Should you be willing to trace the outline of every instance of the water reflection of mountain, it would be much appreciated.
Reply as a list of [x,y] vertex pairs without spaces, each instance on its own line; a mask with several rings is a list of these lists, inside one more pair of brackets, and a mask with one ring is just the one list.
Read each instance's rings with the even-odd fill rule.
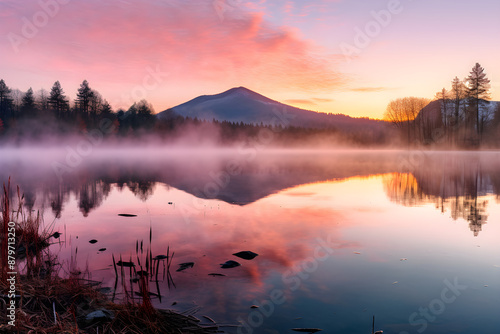
[[496,159],[490,160],[479,155],[468,155],[466,160],[463,156],[434,157],[426,160],[422,168],[416,168],[410,173],[394,173],[384,176],[384,186],[387,194],[391,200],[405,206],[414,206],[433,202],[441,212],[449,211],[451,216],[455,220],[462,218],[469,223],[469,227],[475,237],[479,234],[483,225],[487,223],[488,214],[487,213],[488,199],[487,195],[500,195],[500,171]]
[[428,153],[415,156],[408,152],[362,151],[300,153],[262,153],[241,151],[215,154],[180,154],[174,155],[162,154],[130,157],[118,156],[89,159],[64,174],[61,182],[51,165],[38,164],[35,170],[32,163],[16,160],[0,160],[0,181],[5,181],[11,175],[13,185],[19,185],[25,195],[25,203],[31,209],[36,205],[40,207],[50,207],[56,217],[60,217],[65,205],[72,196],[77,200],[79,208],[84,216],[103,204],[113,185],[119,189],[127,188],[141,200],[146,201],[153,193],[157,183],[173,187],[200,198],[216,199],[237,205],[246,205],[287,188],[309,183],[380,174],[386,174],[384,181],[387,194],[394,201],[404,205],[418,205],[422,203],[434,202],[442,211],[449,210],[453,219],[463,218],[470,223],[471,230],[477,235],[487,218],[486,210],[488,203],[485,194],[500,194],[500,159],[498,153]]
[[66,202],[73,196],[77,199],[80,210],[84,216],[101,205],[109,193],[112,185],[121,189],[126,187],[142,200],[146,200],[152,195],[156,183],[164,184],[186,192],[200,198],[221,200],[236,205],[246,205],[284,189],[303,184],[336,179],[344,179],[354,176],[387,173],[394,169],[395,162],[399,153],[361,152],[348,152],[332,154],[311,153],[297,154],[254,154],[250,151],[238,154],[200,155],[183,155],[134,159],[122,157],[111,162],[105,159],[90,161],[64,174],[61,183],[54,170],[49,166],[33,169],[32,164],[8,161],[0,162],[0,182],[12,177],[12,184],[19,185],[27,198],[26,205],[32,209],[36,201],[39,206],[51,207],[56,216],[60,216]]

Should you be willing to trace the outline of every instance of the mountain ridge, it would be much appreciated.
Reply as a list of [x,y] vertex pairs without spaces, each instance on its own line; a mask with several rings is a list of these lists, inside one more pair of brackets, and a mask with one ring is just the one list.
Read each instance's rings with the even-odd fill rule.
[[220,121],[239,122],[255,124],[291,126],[314,128],[324,128],[333,127],[348,131],[363,130],[380,130],[388,124],[384,121],[365,118],[354,118],[348,115],[316,112],[295,107],[273,100],[263,95],[241,86],[232,88],[221,93],[212,95],[201,95],[177,106],[159,113],[157,117],[160,119],[168,117],[173,112],[184,117],[196,118],[209,121],[214,120]]

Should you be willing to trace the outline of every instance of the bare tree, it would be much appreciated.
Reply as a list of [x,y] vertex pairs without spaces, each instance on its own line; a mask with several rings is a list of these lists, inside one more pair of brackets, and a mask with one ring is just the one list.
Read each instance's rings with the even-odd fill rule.
[[11,92],[10,96],[13,102],[13,107],[12,112],[13,110],[13,116],[16,117],[19,115],[21,109],[22,101],[23,98],[25,93],[20,90],[16,88],[17,89],[12,89]]
[[405,98],[401,98],[391,101],[388,105],[383,119],[392,123],[402,131],[405,127],[407,131],[408,145],[410,145],[411,139],[411,130],[413,127],[414,138],[419,139],[420,130],[422,126],[421,122],[421,118],[416,119],[424,107],[428,105],[429,99],[414,97],[407,97]]
[[454,123],[453,125],[456,129],[460,123],[460,119],[463,109],[464,100],[466,97],[466,87],[463,81],[456,77],[452,80],[452,88],[450,94],[452,101],[453,99],[454,111]]
[[448,105],[450,93],[444,88],[442,90],[437,93],[436,94],[434,98],[440,102],[440,106],[441,116],[444,128],[445,136],[449,138],[449,134],[452,121],[451,120],[451,116],[449,113],[450,109]]
[[49,92],[46,90],[42,88],[43,89],[38,90],[36,96],[36,102],[40,110],[44,111],[49,109]]

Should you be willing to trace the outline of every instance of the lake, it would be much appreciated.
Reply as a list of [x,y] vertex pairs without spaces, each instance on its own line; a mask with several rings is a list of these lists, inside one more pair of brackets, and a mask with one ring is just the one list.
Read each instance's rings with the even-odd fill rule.
[[[137,263],[137,256],[143,263],[149,248],[153,256],[175,252],[170,270],[174,285],[169,287],[163,261],[159,267],[158,284],[151,278],[150,289],[162,297],[152,299],[156,306],[191,313],[207,322],[203,314],[222,324],[242,326],[222,328],[229,333],[292,333],[291,328],[322,328],[324,333],[371,333],[372,318],[375,314],[375,329],[390,333],[498,333],[500,329],[500,223],[500,152],[350,151],[303,151],[201,148],[196,150],[145,148],[121,149],[103,148],[79,158],[68,150],[34,148],[29,149],[1,148],[0,182],[11,178],[12,189],[19,186],[24,195],[24,208],[42,212],[45,224],[64,234],[49,249],[62,263],[61,276],[76,270],[114,290],[115,278],[112,256]],[[259,255],[248,261],[232,255],[240,251],[252,251]],[[224,269],[219,265],[229,260],[240,262],[239,267]],[[116,290],[115,299],[125,299],[121,282]],[[179,263],[194,262],[194,267],[178,271]],[[117,214],[137,215],[125,218]]]

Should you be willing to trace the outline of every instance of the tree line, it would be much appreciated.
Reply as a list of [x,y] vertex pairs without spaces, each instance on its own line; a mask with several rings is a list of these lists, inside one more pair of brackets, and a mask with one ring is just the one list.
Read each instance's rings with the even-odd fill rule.
[[39,129],[48,126],[47,122],[52,122],[51,126],[56,125],[62,132],[75,131],[84,132],[88,129],[95,128],[101,120],[105,118],[115,123],[116,127],[121,129],[125,132],[132,128],[134,129],[151,127],[154,121],[154,110],[151,104],[145,100],[134,103],[126,110],[120,109],[114,112],[109,102],[96,90],[91,88],[87,79],[82,82],[76,93],[76,97],[72,103],[64,91],[59,81],[55,82],[50,90],[41,89],[35,93],[31,87],[25,92],[11,88],[0,78],[0,133],[11,135],[26,133],[26,129],[23,129],[25,120],[34,120],[40,123]]
[[467,77],[461,79],[457,76],[452,80],[450,89],[444,88],[435,95],[434,99],[411,97],[400,98],[389,102],[383,119],[394,124],[409,145],[424,144],[439,144],[458,147],[476,147],[482,144],[497,144],[499,139],[500,111],[500,104],[491,104],[491,85],[484,68],[477,62]]
[[82,82],[73,101],[68,97],[59,81],[55,82],[50,90],[41,89],[35,93],[31,87],[25,92],[8,87],[4,80],[0,80],[0,138],[17,141],[35,139],[48,135],[52,136],[65,135],[82,135],[102,128],[103,121],[107,123],[103,136],[112,137],[117,136],[131,138],[150,136],[167,141],[175,141],[181,138],[195,144],[205,141],[209,141],[218,144],[230,144],[256,141],[257,146],[262,141],[267,143],[267,139],[258,139],[272,137],[273,144],[284,146],[301,146],[316,143],[323,145],[332,144],[354,144],[364,146],[379,146],[388,144],[391,135],[384,133],[373,133],[362,129],[346,131],[332,127],[321,129],[278,125],[274,126],[261,123],[249,124],[241,122],[219,121],[214,119],[210,121],[182,116],[169,109],[161,118],[156,117],[153,106],[146,100],[137,101],[127,109],[119,109],[114,111],[110,104],[99,92],[92,88],[86,79]]

